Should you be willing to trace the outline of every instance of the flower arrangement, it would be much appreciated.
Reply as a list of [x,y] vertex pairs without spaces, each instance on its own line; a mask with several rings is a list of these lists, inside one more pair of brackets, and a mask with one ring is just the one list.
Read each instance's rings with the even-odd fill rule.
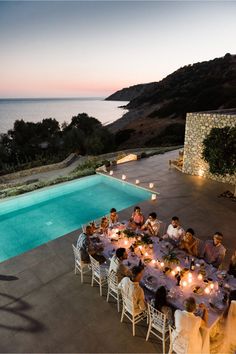
[[181,263],[180,262],[178,258],[174,252],[169,252],[169,253],[163,256],[163,260],[166,262],[177,264]]
[[119,235],[123,234],[125,236],[123,237],[129,238],[133,238],[137,235],[131,230],[127,229],[119,231],[116,233]]

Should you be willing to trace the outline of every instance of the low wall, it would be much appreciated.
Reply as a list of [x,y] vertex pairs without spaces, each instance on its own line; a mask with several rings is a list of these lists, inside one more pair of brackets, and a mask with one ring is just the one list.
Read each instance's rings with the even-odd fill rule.
[[58,163],[36,167],[30,169],[22,170],[17,172],[4,175],[0,177],[0,183],[2,183],[13,180],[18,178],[27,176],[31,176],[38,173],[51,171],[54,170],[64,168],[68,166],[73,162],[74,162],[78,155],[74,153],[72,153],[64,160]]

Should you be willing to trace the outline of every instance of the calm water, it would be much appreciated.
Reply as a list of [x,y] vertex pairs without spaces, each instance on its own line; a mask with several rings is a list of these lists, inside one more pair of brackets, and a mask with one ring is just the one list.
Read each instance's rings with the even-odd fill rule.
[[107,214],[112,207],[115,207],[118,211],[138,203],[151,198],[151,193],[140,188],[103,176],[98,175],[88,177],[36,191],[4,201],[0,201],[0,262],[17,255],[79,228],[89,221],[98,219]]
[[117,101],[106,101],[102,98],[78,98],[76,99],[0,99],[0,133],[4,133],[13,128],[14,121],[18,119],[23,119],[26,121],[36,122],[46,118],[55,118],[61,123],[65,121],[70,122],[71,118],[79,113],[85,113],[96,118],[102,122],[103,124],[110,123],[120,118],[127,111],[117,107],[125,105],[129,102]]

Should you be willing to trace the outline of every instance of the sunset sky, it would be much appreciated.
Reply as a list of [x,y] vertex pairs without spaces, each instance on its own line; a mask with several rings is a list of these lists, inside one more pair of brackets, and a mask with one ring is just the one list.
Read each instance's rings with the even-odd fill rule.
[[235,54],[236,16],[236,2],[224,1],[167,1],[163,2],[159,1],[45,1],[0,1],[0,98],[15,97],[68,97],[91,96],[106,96],[121,88],[140,83],[158,81],[181,66],[222,56],[228,53]]

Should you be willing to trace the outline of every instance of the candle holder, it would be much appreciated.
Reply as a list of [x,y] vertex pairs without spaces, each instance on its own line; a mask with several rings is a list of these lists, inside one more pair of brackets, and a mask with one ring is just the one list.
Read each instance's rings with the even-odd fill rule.
[[149,187],[151,190],[154,186],[154,183],[149,183]]

